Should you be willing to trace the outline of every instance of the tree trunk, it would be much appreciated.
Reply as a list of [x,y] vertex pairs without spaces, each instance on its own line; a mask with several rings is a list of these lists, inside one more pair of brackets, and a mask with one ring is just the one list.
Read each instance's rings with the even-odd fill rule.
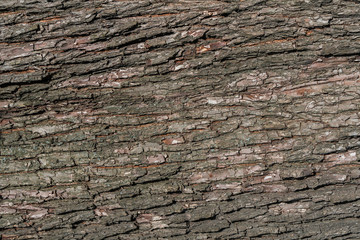
[[3,239],[303,239],[360,239],[360,172],[359,168],[360,144],[359,112],[360,108],[360,5],[358,1],[322,0],[230,0],[212,1],[176,0],[172,1],[76,0],[1,0],[0,6],[0,232]]

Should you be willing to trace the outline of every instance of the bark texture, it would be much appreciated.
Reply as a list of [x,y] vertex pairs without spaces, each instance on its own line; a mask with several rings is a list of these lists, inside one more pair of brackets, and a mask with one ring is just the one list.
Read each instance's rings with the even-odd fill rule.
[[317,239],[360,239],[360,156],[360,65],[360,1],[320,0],[248,0],[194,1],[54,0],[1,0],[0,8],[0,234],[2,239]]

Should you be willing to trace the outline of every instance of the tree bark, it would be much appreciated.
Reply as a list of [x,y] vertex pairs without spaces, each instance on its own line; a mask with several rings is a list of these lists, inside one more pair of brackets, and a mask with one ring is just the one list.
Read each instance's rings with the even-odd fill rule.
[[358,1],[322,0],[232,0],[210,1],[176,0],[172,1],[76,0],[2,0],[0,6],[0,232],[2,239],[294,239],[360,239],[360,190],[359,186],[360,124],[359,118],[360,102],[360,5]]

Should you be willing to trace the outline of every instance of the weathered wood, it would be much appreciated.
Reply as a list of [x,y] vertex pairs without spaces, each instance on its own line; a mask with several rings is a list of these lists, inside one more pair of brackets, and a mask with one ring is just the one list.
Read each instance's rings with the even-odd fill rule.
[[0,231],[2,239],[291,239],[360,239],[359,137],[360,83],[360,1],[318,0],[171,1],[77,0],[1,0],[0,8]]

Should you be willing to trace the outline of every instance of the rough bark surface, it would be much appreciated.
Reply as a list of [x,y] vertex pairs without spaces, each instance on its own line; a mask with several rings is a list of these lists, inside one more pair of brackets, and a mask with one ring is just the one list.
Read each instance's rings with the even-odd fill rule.
[[359,168],[360,142],[359,114],[360,104],[360,5],[358,1],[322,0],[165,1],[83,0],[1,0],[0,6],[0,231],[2,239],[285,239],[360,239],[360,172]]

